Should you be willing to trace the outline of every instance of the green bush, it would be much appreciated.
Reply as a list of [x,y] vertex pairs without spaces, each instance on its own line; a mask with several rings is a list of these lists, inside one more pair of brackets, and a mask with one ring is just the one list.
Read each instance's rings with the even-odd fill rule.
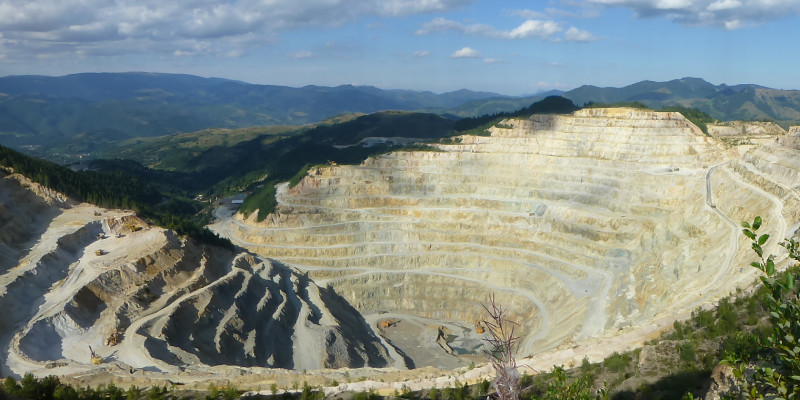
[[309,169],[313,167],[312,166],[311,164],[305,164],[289,181],[288,187],[291,188],[295,187],[305,176],[307,176]]
[[681,361],[692,363],[696,361],[696,355],[697,357],[695,345],[690,341],[685,341],[679,345],[679,354]]
[[[768,309],[773,328],[766,338],[765,343],[766,359],[756,366],[751,381],[744,372],[748,366],[738,358],[729,357],[726,361],[736,366],[734,372],[744,385],[743,392],[748,393],[751,398],[775,398],[796,399],[800,393],[800,348],[797,343],[800,333],[800,279],[796,266],[781,273],[776,270],[774,255],[765,256],[763,248],[771,235],[757,233],[762,225],[762,217],[756,217],[752,223],[743,222],[743,234],[751,240],[751,247],[760,260],[750,263],[764,274],[760,278],[765,290],[763,294],[763,303]],[[788,239],[780,244],[788,250],[790,259],[796,262],[800,261],[800,245],[795,239]]]
[[608,370],[612,372],[620,372],[625,371],[629,367],[631,360],[630,354],[626,353],[620,354],[618,352],[614,352],[611,356],[607,357],[603,362],[604,367]]

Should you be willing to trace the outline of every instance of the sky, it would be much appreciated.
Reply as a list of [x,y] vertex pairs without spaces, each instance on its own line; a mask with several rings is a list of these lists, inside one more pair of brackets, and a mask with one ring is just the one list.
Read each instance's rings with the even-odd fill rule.
[[553,89],[567,90],[586,84],[618,87],[644,80],[662,81],[695,76],[716,84],[752,83],[780,89],[800,89],[800,0],[553,0],[547,1],[475,0],[0,0],[0,76],[31,74],[59,76],[73,73],[139,71],[189,74],[234,79],[252,83],[297,86],[371,85],[385,89],[427,90],[440,93],[464,88],[513,95],[531,94]]

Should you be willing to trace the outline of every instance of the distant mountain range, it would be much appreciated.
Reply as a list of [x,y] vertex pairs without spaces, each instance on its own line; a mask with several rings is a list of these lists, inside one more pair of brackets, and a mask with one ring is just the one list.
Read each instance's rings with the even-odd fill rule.
[[676,104],[701,110],[714,118],[725,121],[734,120],[771,120],[785,126],[798,123],[800,119],[800,90],[779,90],[753,84],[742,84],[730,86],[724,84],[714,85],[702,79],[696,78],[683,78],[664,82],[644,81],[620,88],[602,88],[586,85],[564,93],[563,96],[580,105],[590,102],[608,103],[625,102],[640,102],[655,109]]
[[406,90],[384,90],[373,87],[347,85],[335,87],[308,86],[300,88],[249,84],[237,81],[184,75],[141,73],[89,73],[56,77],[34,76],[12,76],[0,78],[0,143],[16,147],[50,145],[54,143],[67,143],[73,140],[107,142],[136,137],[145,137],[195,131],[212,127],[225,128],[277,125],[299,125],[320,121],[335,115],[350,113],[370,113],[383,110],[438,110],[442,115],[448,109],[470,101],[503,96],[499,94],[464,90],[441,94]]
[[[250,84],[233,80],[173,74],[141,73],[87,73],[57,77],[35,76],[10,76],[0,78],[0,144],[23,149],[44,155],[53,149],[83,151],[87,142],[95,149],[130,138],[159,136],[215,128],[237,128],[258,126],[299,125],[321,121],[332,116],[350,113],[371,113],[383,110],[425,111],[455,118],[491,114],[523,108],[547,95],[560,94],[555,92],[523,97],[504,96],[496,93],[464,90],[440,94],[408,90],[385,90],[373,87],[345,85],[336,87],[307,86],[299,88]],[[773,120],[785,126],[800,121],[800,91],[777,90],[755,85],[716,86],[696,77],[664,82],[644,81],[621,88],[581,87],[561,94],[579,105],[589,102],[613,103],[638,101],[654,108],[677,104],[697,108],[718,119]]]

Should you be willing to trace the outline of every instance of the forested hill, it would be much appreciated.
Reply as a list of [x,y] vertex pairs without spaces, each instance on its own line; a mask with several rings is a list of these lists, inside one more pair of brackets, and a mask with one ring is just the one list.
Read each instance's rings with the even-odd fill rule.
[[190,200],[173,195],[165,195],[150,184],[130,175],[120,172],[74,171],[50,162],[28,156],[0,145],[0,168],[24,175],[29,179],[68,196],[78,201],[91,203],[102,207],[131,209],[155,224],[188,236],[205,243],[233,249],[233,245],[229,240],[218,237],[193,219],[203,207]]
[[373,87],[345,85],[336,87],[307,86],[298,88],[282,86],[249,84],[244,82],[187,75],[136,73],[103,73],[99,74],[79,74],[60,77],[32,76],[13,76],[0,78],[0,143],[16,148],[37,149],[57,149],[61,152],[92,152],[102,149],[103,145],[130,138],[158,136],[214,128],[235,128],[276,125],[299,125],[317,122],[346,112],[371,113],[390,110],[448,109],[469,101],[499,97],[499,94],[464,90],[440,94],[407,90],[384,90]]
[[[370,113],[389,110],[422,111],[459,118],[512,112],[543,98],[545,94],[522,97],[504,96],[496,93],[461,90],[438,94],[426,91],[388,90],[367,86],[344,85],[335,87],[312,86],[296,87],[251,84],[233,80],[173,74],[139,73],[87,73],[58,77],[36,76],[0,76],[0,144],[59,162],[70,162],[94,156],[126,140],[192,132],[212,128],[230,129],[284,125],[299,126],[350,113]],[[588,103],[641,102],[655,109],[672,106],[696,108],[719,120],[774,120],[785,127],[800,122],[800,91],[770,89],[759,85],[715,85],[698,78],[683,78],[665,82],[644,81],[619,88],[605,88],[587,85],[562,94],[579,106]]]
[[591,102],[599,103],[640,102],[654,109],[672,106],[680,106],[700,110],[713,118],[725,121],[736,120],[770,120],[786,127],[800,122],[800,91],[774,89],[754,84],[714,85],[700,78],[682,78],[664,82],[643,81],[619,88],[585,85],[567,92],[562,95],[580,105]]

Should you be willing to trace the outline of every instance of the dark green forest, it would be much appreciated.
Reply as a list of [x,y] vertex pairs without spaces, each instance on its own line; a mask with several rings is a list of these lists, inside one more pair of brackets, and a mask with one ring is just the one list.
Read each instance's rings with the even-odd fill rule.
[[124,172],[114,171],[77,171],[43,160],[27,156],[11,149],[0,146],[0,166],[21,174],[36,182],[66,195],[76,200],[91,203],[102,207],[131,209],[144,218],[159,226],[173,230],[182,235],[186,235],[200,242],[233,250],[233,245],[229,240],[222,238],[208,230],[196,217],[203,207],[194,201],[176,196],[162,193],[151,184]]

